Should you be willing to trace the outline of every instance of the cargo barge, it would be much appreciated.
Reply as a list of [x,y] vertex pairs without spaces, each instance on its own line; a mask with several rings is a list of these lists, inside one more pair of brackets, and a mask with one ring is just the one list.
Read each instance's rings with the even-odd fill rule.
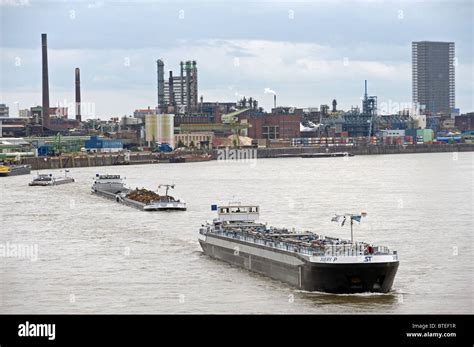
[[175,210],[182,211],[186,210],[186,203],[175,199],[167,193],[170,188],[174,189],[174,185],[160,185],[158,188],[165,187],[166,191],[165,195],[160,195],[152,191],[145,189],[130,189],[126,187],[124,181],[120,175],[101,175],[97,174],[91,189],[92,193],[131,207],[133,207],[143,211],[171,211]]
[[23,175],[30,174],[31,172],[31,165],[12,165],[0,164],[0,177]]
[[71,183],[75,182],[74,178],[70,177],[67,176],[67,174],[68,170],[65,171],[65,176],[63,177],[56,177],[51,174],[38,174],[29,184],[29,186],[53,186]]
[[300,155],[301,158],[321,158],[340,157],[352,157],[355,155],[354,154],[347,152],[332,152],[334,153],[329,152],[327,153],[309,153]]
[[[320,235],[310,232],[298,232],[271,227],[258,222],[259,206],[243,206],[239,204],[230,204],[226,206],[211,206],[218,212],[218,218],[201,226],[199,233],[199,241],[204,253],[209,256],[283,282],[305,291],[319,291],[332,293],[389,292],[392,287],[399,264],[398,253],[383,246],[377,246],[362,242],[355,242]],[[351,216],[351,228],[353,221]]]

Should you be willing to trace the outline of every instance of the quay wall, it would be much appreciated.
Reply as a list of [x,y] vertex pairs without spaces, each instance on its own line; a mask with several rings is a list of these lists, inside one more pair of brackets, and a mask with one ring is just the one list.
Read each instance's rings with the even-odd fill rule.
[[95,154],[70,154],[54,157],[32,157],[22,158],[21,163],[24,164],[30,164],[33,170],[71,168],[82,167],[105,166],[129,164],[147,164],[160,162],[154,153],[133,153],[127,154],[127,159],[125,154],[115,153],[97,153]]
[[430,145],[380,145],[358,146],[351,146],[311,147],[269,148],[259,148],[257,151],[257,158],[272,158],[298,156],[302,154],[323,153],[348,152],[357,155],[372,155],[395,154],[431,153],[446,152],[467,152],[474,151],[474,144],[450,144]]
[[[347,152],[357,155],[369,155],[423,153],[454,152],[467,152],[474,151],[474,144],[445,144],[441,145],[381,145],[359,146],[303,147],[267,148],[257,148],[257,158],[263,158],[296,157],[302,154],[343,152]],[[127,154],[119,153],[70,154],[54,157],[28,157],[20,159],[22,164],[30,164],[34,170],[101,166],[122,165],[133,165],[169,162],[169,159],[159,159],[156,154],[145,152]],[[212,150],[212,159],[218,159],[218,154],[217,150]]]

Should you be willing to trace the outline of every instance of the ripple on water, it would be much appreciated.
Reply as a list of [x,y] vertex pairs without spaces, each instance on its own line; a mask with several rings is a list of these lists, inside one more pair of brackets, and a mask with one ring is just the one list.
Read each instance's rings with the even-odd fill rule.
[[[0,218],[0,241],[38,245],[39,260],[35,262],[24,259],[5,258],[0,268],[2,277],[0,311],[6,313],[327,313],[473,313],[472,255],[472,175],[473,155],[459,152],[458,160],[453,162],[451,153],[432,154],[377,156],[358,156],[344,160],[293,160],[289,159],[261,160],[250,164],[223,165],[217,162],[71,169],[77,183],[40,190],[26,186],[32,176],[17,176],[1,180]],[[209,207],[214,203],[226,203],[229,199],[261,205],[261,219],[272,225],[294,227],[343,238],[349,237],[348,229],[341,229],[329,221],[335,211],[366,210],[368,218],[354,229],[356,239],[384,244],[399,251],[401,261],[392,293],[333,294],[300,291],[285,284],[203,256],[197,241],[197,230],[202,223],[214,217]],[[94,174],[100,171],[124,175],[131,186],[155,188],[159,183],[176,183],[172,194],[188,202],[188,211],[181,213],[146,213],[91,195],[90,186]]]

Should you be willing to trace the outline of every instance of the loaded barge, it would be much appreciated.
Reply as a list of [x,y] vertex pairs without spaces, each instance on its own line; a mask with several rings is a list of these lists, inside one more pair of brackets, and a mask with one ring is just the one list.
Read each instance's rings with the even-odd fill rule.
[[170,188],[174,189],[174,185],[160,185],[158,188],[165,187],[166,191],[165,195],[160,195],[152,191],[144,189],[130,189],[126,187],[124,182],[120,175],[101,175],[97,174],[91,189],[92,193],[109,199],[128,206],[134,207],[140,210],[147,211],[186,210],[186,203],[176,199],[168,194],[169,187]]
[[209,256],[289,284],[302,290],[335,293],[379,292],[386,293],[391,290],[399,264],[398,253],[383,246],[377,246],[362,242],[356,242],[329,237],[310,232],[296,232],[281,228],[268,227],[266,224],[257,222],[259,215],[259,206],[243,206],[238,204],[217,207],[213,204],[212,209],[217,211],[218,218],[203,225],[199,231],[199,241],[204,253]]

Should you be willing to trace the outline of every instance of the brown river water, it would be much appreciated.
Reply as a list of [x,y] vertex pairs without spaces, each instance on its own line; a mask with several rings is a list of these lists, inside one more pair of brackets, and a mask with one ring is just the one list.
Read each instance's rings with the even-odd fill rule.
[[[28,187],[35,174],[0,178],[0,245],[4,251],[0,259],[0,313],[302,313],[306,314],[343,313],[473,313],[473,239],[474,153],[435,153],[314,159],[292,158],[237,162],[213,161],[209,162],[85,168],[71,169],[70,175],[76,179],[76,183],[52,187]],[[302,292],[285,284],[203,256],[197,238],[198,228],[202,223],[215,217],[209,205],[237,200],[261,206],[260,220],[275,226],[309,230],[335,237],[350,238],[350,229],[330,222],[333,214],[365,211],[369,214],[354,230],[355,239],[385,245],[399,252],[400,266],[391,293],[339,295]],[[161,183],[175,183],[177,188],[171,194],[187,202],[187,212],[144,212],[92,195],[89,189],[96,173],[122,174],[130,187],[156,188]],[[4,252],[8,248],[22,246],[30,251],[20,255]]]

